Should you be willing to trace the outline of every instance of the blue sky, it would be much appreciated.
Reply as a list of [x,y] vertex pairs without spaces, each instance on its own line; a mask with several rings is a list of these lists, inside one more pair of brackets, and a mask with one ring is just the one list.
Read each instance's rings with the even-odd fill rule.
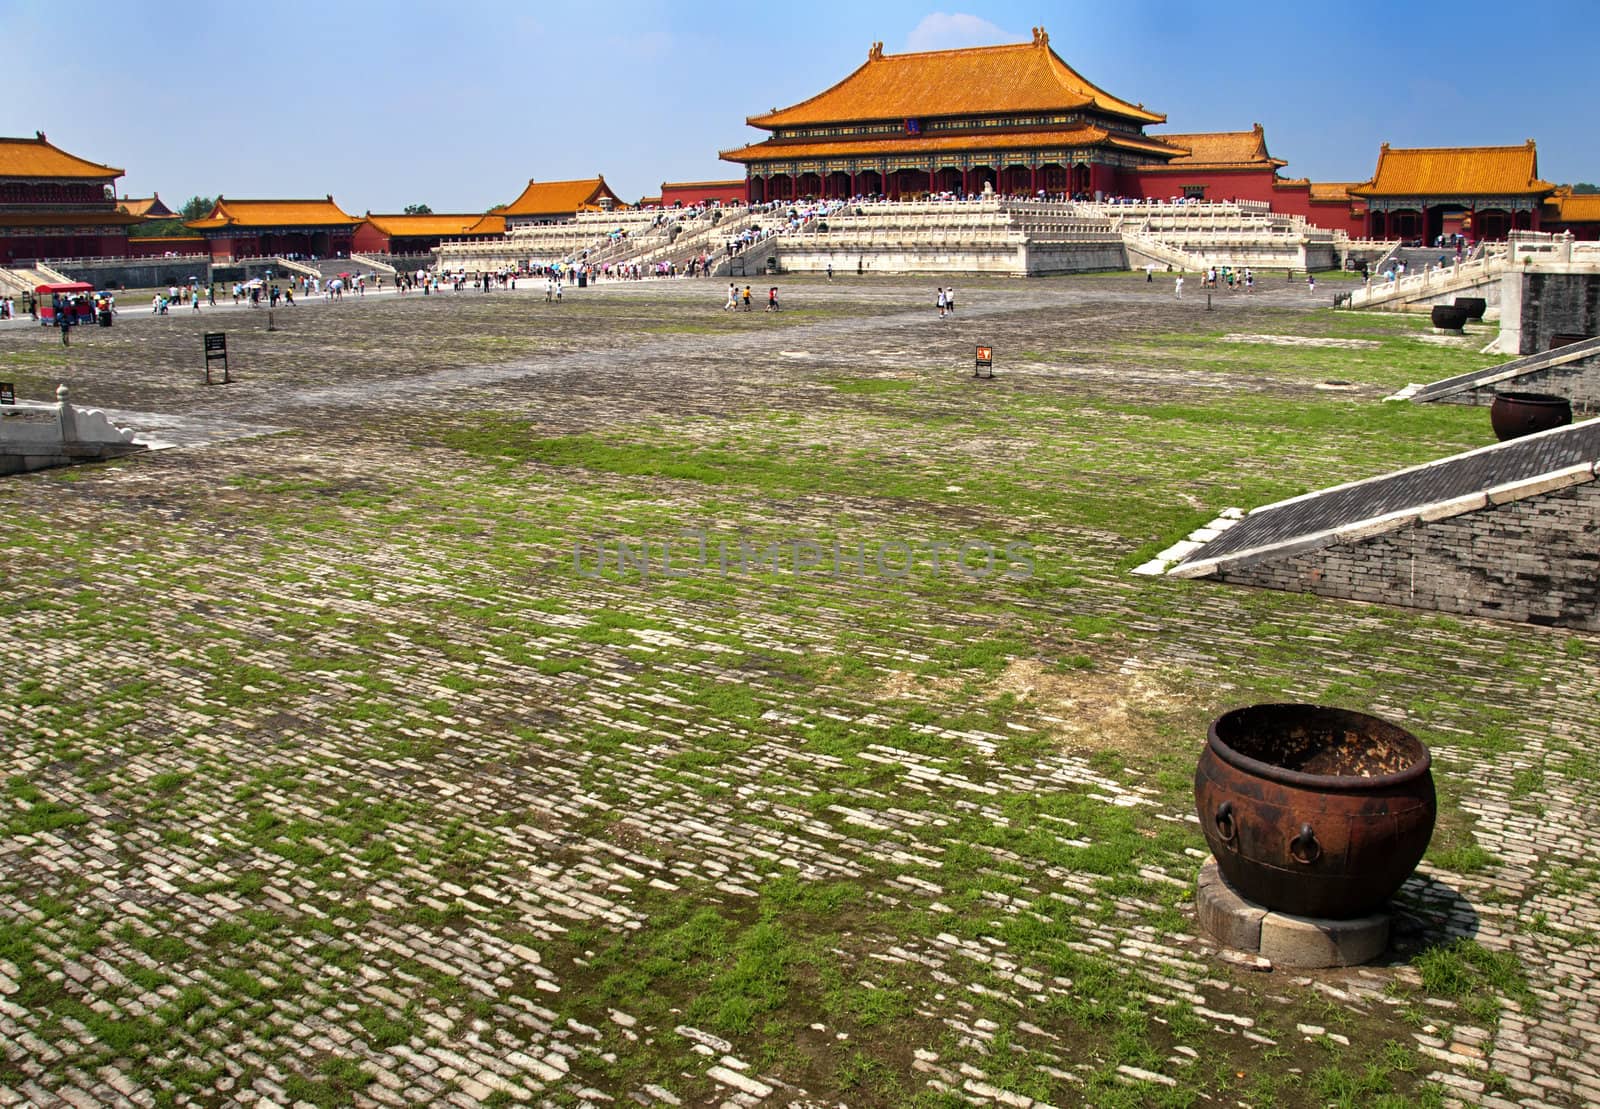
[[69,152],[127,169],[120,189],[137,196],[156,191],[173,207],[193,194],[262,197],[333,196],[348,212],[391,211],[422,201],[437,211],[477,211],[512,199],[527,181],[604,175],[627,201],[656,191],[662,181],[739,177],[716,153],[761,137],[743,118],[806,98],[848,75],[880,40],[888,52],[1024,41],[1043,24],[1058,55],[1107,91],[1168,115],[1167,131],[1243,130],[1260,121],[1286,175],[1345,181],[1370,176],[1382,141],[1398,146],[1514,144],[1534,137],[1545,180],[1600,182],[1600,152],[1593,115],[1600,98],[1592,42],[1600,21],[1598,0],[1548,0],[1538,5],[1351,0],[1339,4],[1181,3],[1164,0],[930,5],[889,0],[866,3],[530,3],[273,0],[269,3],[127,6],[81,35],[47,5],[0,0],[0,47],[8,90],[0,105],[0,135],[29,136],[39,129]]

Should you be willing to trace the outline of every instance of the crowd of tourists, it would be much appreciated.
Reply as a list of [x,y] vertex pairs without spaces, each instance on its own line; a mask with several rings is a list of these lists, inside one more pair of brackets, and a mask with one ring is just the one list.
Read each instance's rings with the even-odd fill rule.
[[1254,279],[1253,270],[1247,267],[1239,268],[1228,266],[1212,266],[1202,273],[1202,288],[1210,290],[1224,289],[1231,293],[1241,288],[1248,293],[1254,293]]

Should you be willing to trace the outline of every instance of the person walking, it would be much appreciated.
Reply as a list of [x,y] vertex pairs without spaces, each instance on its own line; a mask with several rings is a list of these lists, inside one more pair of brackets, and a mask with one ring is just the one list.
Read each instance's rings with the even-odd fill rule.
[[833,266],[831,260],[827,265],[826,270],[827,276],[827,280],[831,283],[833,279]]
[[743,310],[748,312],[752,310],[751,300],[752,298],[751,287],[747,285],[743,288],[742,299],[742,304]]
[[1175,299],[1181,300],[1182,296],[1184,279],[1180,273],[1175,279]]
[[947,303],[945,293],[943,287],[936,287],[936,306],[939,318],[942,320],[946,318],[947,310]]
[[1316,284],[1315,275],[1308,272],[1307,279],[1308,295],[1314,295],[1316,291]]
[[955,309],[955,295],[953,286],[948,286],[945,290],[947,312],[953,316]]
[[738,291],[735,283],[730,282],[728,289],[727,298],[724,308],[725,311],[736,310],[738,305]]

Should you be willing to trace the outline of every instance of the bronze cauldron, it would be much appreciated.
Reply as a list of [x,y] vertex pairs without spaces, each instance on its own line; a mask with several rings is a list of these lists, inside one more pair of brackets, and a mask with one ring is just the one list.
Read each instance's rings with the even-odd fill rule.
[[1572,420],[1572,406],[1569,398],[1557,395],[1526,392],[1498,392],[1494,396],[1490,409],[1491,427],[1499,440],[1504,441],[1570,424]]
[[1224,877],[1239,895],[1271,910],[1303,916],[1343,920],[1368,914],[1383,904],[1411,874],[1429,844],[1437,812],[1428,748],[1406,730],[1364,713],[1306,704],[1263,704],[1233,710],[1213,721],[1195,775],[1196,808],[1204,834]]

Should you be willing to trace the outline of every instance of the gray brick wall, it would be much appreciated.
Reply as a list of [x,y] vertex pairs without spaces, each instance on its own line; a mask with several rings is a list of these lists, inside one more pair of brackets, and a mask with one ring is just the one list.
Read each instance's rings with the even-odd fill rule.
[[1439,403],[1447,403],[1488,406],[1497,391],[1537,392],[1565,396],[1572,400],[1575,419],[1600,411],[1600,354],[1576,362],[1526,373],[1491,386],[1468,390],[1439,398]]
[[1521,323],[1521,354],[1529,354],[1548,349],[1552,338],[1559,333],[1593,336],[1600,333],[1600,277],[1592,274],[1560,274],[1530,273],[1522,276]]
[[1514,621],[1600,630],[1600,482],[1591,482],[1535,497],[1312,552],[1220,571],[1216,577],[1225,582]]

